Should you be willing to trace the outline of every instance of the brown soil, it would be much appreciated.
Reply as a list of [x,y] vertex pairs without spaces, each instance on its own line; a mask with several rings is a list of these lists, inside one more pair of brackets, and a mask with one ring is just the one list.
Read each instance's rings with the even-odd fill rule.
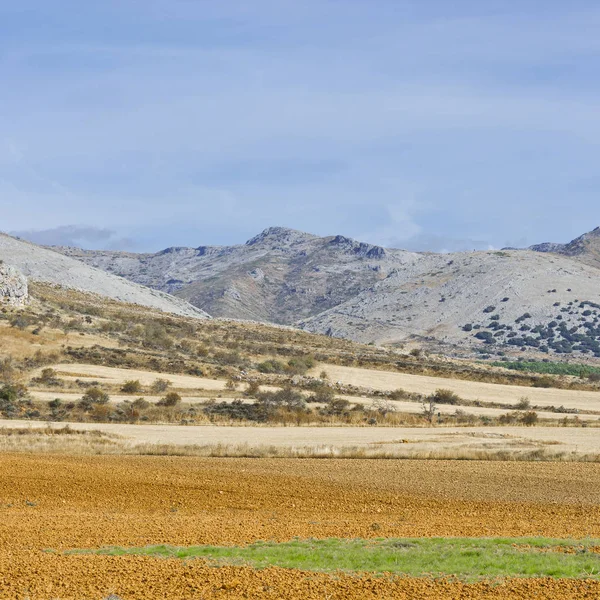
[[0,456],[0,598],[99,600],[113,592],[124,599],[243,598],[498,598],[599,598],[600,583],[587,581],[514,580],[498,585],[350,576],[335,576],[277,569],[258,571],[242,567],[215,569],[199,561],[186,562],[139,557],[65,556],[60,551],[71,548],[92,548],[110,545],[141,546],[148,544],[245,544],[259,539],[285,541],[294,537],[499,536],[600,537],[600,464],[411,461],[206,459],[174,457],[84,457],[18,455]]

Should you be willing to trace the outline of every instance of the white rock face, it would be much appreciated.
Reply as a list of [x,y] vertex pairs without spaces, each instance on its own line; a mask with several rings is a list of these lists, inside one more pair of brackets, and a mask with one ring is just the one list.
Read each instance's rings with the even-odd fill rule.
[[0,233],[0,259],[17,267],[31,280],[55,284],[65,287],[99,295],[121,301],[148,307],[175,314],[198,318],[209,318],[206,313],[183,300],[129,281],[116,275],[110,274],[58,253]]
[[7,304],[11,306],[21,307],[26,305],[28,301],[28,283],[26,277],[14,267],[0,263],[0,304]]

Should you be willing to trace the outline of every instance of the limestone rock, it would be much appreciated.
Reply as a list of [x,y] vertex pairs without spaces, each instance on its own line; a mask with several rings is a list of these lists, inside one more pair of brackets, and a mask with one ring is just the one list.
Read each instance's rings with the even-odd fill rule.
[[0,264],[0,304],[7,304],[11,306],[20,307],[25,306],[28,301],[28,283],[26,278],[20,271],[13,267],[5,264]]

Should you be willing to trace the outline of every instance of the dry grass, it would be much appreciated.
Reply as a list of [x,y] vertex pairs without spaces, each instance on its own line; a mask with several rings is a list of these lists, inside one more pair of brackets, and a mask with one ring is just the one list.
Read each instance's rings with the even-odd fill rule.
[[284,446],[271,444],[229,443],[188,444],[180,445],[165,443],[133,443],[118,435],[96,430],[74,429],[67,425],[61,428],[52,427],[38,428],[19,427],[15,428],[0,428],[0,451],[34,453],[77,455],[130,455],[247,458],[302,458],[383,459],[524,461],[555,461],[600,462],[600,453],[589,453],[567,452],[555,447],[561,443],[550,441],[525,442],[521,440],[505,440],[501,449],[493,446],[486,448],[458,447],[443,448],[412,448],[409,440],[373,443],[368,445],[339,445],[328,444]]

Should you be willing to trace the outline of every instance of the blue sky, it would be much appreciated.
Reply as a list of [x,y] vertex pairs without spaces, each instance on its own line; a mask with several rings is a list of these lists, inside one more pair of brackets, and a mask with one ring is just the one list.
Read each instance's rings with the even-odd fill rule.
[[523,245],[546,241],[566,241],[600,224],[600,172],[597,160],[600,142],[600,5],[594,1],[472,0],[221,0],[104,0],[98,3],[69,0],[0,0],[0,228],[43,242],[148,251],[168,246],[240,243],[270,225],[283,225],[324,235],[341,233],[371,242],[414,249],[449,250]]

